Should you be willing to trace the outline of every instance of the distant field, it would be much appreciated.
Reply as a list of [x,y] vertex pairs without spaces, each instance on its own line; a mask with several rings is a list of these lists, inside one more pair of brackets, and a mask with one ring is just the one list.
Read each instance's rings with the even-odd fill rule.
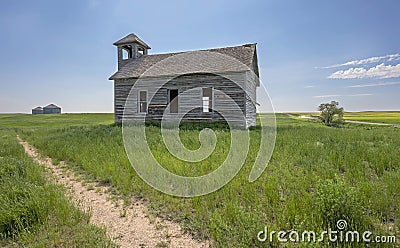
[[392,124],[400,124],[400,112],[346,112],[344,116],[345,119],[348,120],[362,121],[369,122],[385,123]]
[[0,128],[33,128],[44,127],[48,128],[68,126],[97,125],[98,124],[110,124],[114,122],[113,113],[101,113],[79,114],[67,114],[48,114],[42,115],[20,114],[0,114]]
[[[395,124],[400,124],[400,111],[383,111],[379,112],[371,111],[367,111],[365,112],[345,112],[344,117],[345,120],[350,120],[368,122],[382,123]],[[299,113],[301,112],[295,112],[290,114],[297,117],[305,116],[306,117],[314,116],[318,116],[317,112],[310,113],[305,112]]]
[[[273,230],[312,230],[319,232],[330,227],[334,228],[338,219],[345,219],[349,224],[348,229],[369,230],[377,234],[399,234],[400,224],[400,189],[399,185],[400,177],[400,130],[393,130],[389,127],[365,127],[352,124],[345,128],[328,128],[311,120],[291,118],[285,114],[277,114],[277,139],[274,154],[263,175],[255,182],[249,183],[247,179],[257,152],[260,132],[257,128],[250,130],[250,152],[244,166],[237,176],[223,188],[206,196],[186,199],[163,194],[148,186],[136,173],[127,159],[122,140],[120,125],[106,125],[112,122],[112,115],[84,116],[74,115],[73,121],[63,116],[55,117],[48,125],[55,128],[25,128],[30,126],[24,123],[5,124],[0,117],[0,126],[22,126],[16,130],[23,138],[38,148],[40,152],[57,160],[63,160],[73,169],[87,177],[114,186],[115,193],[123,195],[127,199],[133,196],[147,199],[151,213],[180,222],[185,230],[200,238],[210,238],[214,240],[216,247],[251,247],[280,246],[275,240],[273,244],[258,243],[256,234],[266,226]],[[226,158],[230,142],[229,130],[220,127],[216,128],[217,148],[206,161],[195,163],[185,163],[171,156],[164,145],[157,126],[149,126],[146,131],[147,139],[155,157],[167,169],[183,175],[195,175],[207,173]],[[201,128],[186,128],[180,132],[182,141],[189,149],[199,148],[198,136]],[[35,118],[34,127],[46,127],[46,116],[34,117],[26,116],[19,121]],[[319,247],[332,247],[327,242]],[[353,247],[360,247],[364,244],[354,244]]]

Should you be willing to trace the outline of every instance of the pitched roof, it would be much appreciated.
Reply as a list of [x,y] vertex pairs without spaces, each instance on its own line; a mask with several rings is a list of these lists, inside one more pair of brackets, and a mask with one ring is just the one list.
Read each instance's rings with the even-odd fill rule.
[[147,44],[134,34],[132,33],[133,34],[129,34],[123,38],[119,40],[114,43],[113,44],[113,45],[118,46],[128,44],[137,43],[143,46],[148,49],[151,49]]
[[172,53],[160,54],[144,55],[129,62],[110,77],[110,80],[130,78],[149,77],[166,76],[179,75],[191,73],[216,73],[242,71],[253,70],[257,75],[258,73],[256,51],[256,44],[248,44],[244,45],[195,51]]
[[59,107],[54,104],[50,104],[43,108],[44,109],[50,109],[61,108]]
[[31,110],[43,110],[43,108],[39,106],[33,109]]

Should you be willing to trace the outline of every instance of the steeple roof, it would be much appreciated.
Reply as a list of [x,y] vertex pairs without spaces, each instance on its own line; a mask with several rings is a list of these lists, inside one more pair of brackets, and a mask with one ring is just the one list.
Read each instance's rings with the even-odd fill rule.
[[136,43],[141,45],[147,49],[151,49],[147,44],[134,34],[132,33],[119,40],[114,43],[113,44],[113,45],[118,46],[128,44]]

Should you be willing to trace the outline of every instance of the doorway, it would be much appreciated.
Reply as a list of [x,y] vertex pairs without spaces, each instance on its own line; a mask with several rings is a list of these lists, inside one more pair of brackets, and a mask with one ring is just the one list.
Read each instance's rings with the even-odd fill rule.
[[168,95],[169,95],[168,98],[170,106],[170,113],[178,113],[178,89],[170,89]]

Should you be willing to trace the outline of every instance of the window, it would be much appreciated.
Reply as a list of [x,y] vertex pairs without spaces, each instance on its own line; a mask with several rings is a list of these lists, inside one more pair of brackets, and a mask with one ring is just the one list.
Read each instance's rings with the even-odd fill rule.
[[122,59],[125,60],[129,58],[129,54],[127,50],[126,49],[122,49]]
[[133,58],[132,57],[132,47],[130,46],[126,46],[122,47],[122,59],[124,60]]
[[203,88],[202,97],[202,106],[203,112],[212,112],[213,105],[213,101],[212,88]]
[[147,111],[147,91],[139,91],[139,108],[138,108],[140,113],[146,113]]
[[142,57],[140,56],[144,55],[144,49],[140,47],[138,47],[137,53],[137,57]]

